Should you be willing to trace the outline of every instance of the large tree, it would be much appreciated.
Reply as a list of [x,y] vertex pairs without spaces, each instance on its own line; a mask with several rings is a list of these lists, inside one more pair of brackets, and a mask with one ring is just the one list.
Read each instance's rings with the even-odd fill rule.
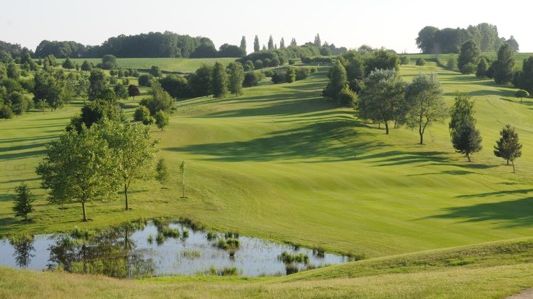
[[323,95],[333,99],[337,99],[337,97],[341,91],[347,84],[347,74],[346,70],[340,61],[337,61],[334,65],[330,70],[328,75],[329,79],[329,83],[323,91]]
[[155,116],[158,111],[163,111],[168,112],[171,110],[174,103],[174,99],[162,88],[158,81],[152,82],[151,91],[151,97],[141,100],[140,104],[147,107],[149,109],[152,116]]
[[436,32],[440,30],[439,29],[435,27],[430,26],[426,26],[419,32],[416,41],[418,48],[424,53],[434,53],[435,38]]
[[418,75],[406,89],[406,103],[407,107],[406,122],[407,125],[412,128],[417,128],[420,138],[418,143],[423,144],[424,140],[424,135],[426,128],[432,124],[433,122],[443,120],[447,115],[447,109],[443,99],[440,84],[436,75]]
[[35,199],[28,186],[24,183],[20,184],[22,185],[17,186],[15,190],[17,194],[15,200],[15,205],[13,206],[13,210],[16,216],[23,217],[27,222],[28,216],[33,210],[32,203]]
[[260,50],[260,44],[259,39],[257,35],[255,35],[254,42],[254,52],[259,52]]
[[475,67],[477,64],[479,58],[480,52],[479,48],[475,42],[471,41],[466,41],[461,47],[458,60],[458,65],[459,69],[463,74],[467,74],[475,72]]
[[365,81],[365,88],[363,89],[359,98],[359,113],[360,117],[384,124],[386,134],[389,134],[389,122],[394,121],[398,123],[402,122],[405,116],[404,103],[405,84],[398,75],[395,70],[384,70],[378,69],[371,72]]
[[461,95],[456,97],[454,105],[451,110],[451,120],[449,126],[452,143],[457,152],[464,154],[470,163],[471,160],[471,154],[479,151],[483,148],[481,144],[482,140],[479,132],[475,126],[475,122],[473,106],[473,102],[466,96]]
[[514,163],[515,159],[520,157],[522,153],[521,151],[522,145],[519,141],[518,133],[516,133],[515,128],[508,124],[500,131],[500,139],[496,143],[494,147],[494,153],[496,157],[504,158],[508,166],[511,161],[513,168],[513,172],[515,172],[515,165]]
[[274,50],[274,43],[272,35],[269,36],[268,45],[268,50]]
[[240,44],[240,48],[244,54],[245,56],[247,52],[247,48],[246,37],[244,36],[242,36]]
[[494,63],[494,79],[497,84],[506,84],[512,81],[513,77],[513,73],[515,62],[513,56],[513,49],[507,44],[503,44],[500,48],[498,52],[498,56],[496,61]]
[[115,165],[114,171],[118,177],[123,187],[125,203],[125,210],[129,210],[128,195],[128,191],[133,181],[150,177],[156,148],[156,143],[150,136],[150,127],[137,123],[105,122],[99,131],[103,140],[105,140],[112,154]]
[[98,126],[94,126],[89,129],[84,128],[79,132],[75,130],[68,131],[47,146],[46,156],[37,168],[37,174],[41,176],[43,187],[49,190],[51,203],[79,202],[82,207],[83,221],[87,221],[86,204],[90,201],[110,196],[115,192],[117,183],[116,158],[106,142],[101,136]]
[[48,72],[42,71],[35,74],[34,81],[34,86],[33,90],[34,94],[34,103],[44,102],[49,107],[53,109],[59,108],[63,106],[64,100],[62,95],[62,91],[63,87],[60,80],[59,80],[52,74]]
[[237,96],[241,95],[242,93],[244,77],[244,70],[242,64],[238,62],[233,62],[228,65],[227,70],[228,68],[229,78],[229,89],[231,93]]
[[107,85],[103,71],[94,69],[96,70],[91,71],[89,78],[89,83],[88,96],[89,100],[102,99],[104,96],[107,86]]
[[213,72],[212,79],[213,77],[212,86],[212,91],[215,98],[223,98],[227,95],[228,77],[225,68],[221,63],[217,62],[216,62],[213,68]]

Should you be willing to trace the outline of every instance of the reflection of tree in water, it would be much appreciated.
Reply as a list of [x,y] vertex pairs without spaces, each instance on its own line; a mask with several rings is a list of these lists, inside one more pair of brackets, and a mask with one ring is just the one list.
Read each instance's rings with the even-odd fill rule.
[[61,236],[56,243],[50,247],[50,261],[49,268],[53,269],[59,268],[69,272],[99,274],[121,278],[147,276],[152,275],[154,271],[154,266],[152,260],[144,260],[142,256],[134,251],[136,246],[130,236],[143,225],[136,223],[130,223],[125,225],[98,233],[93,236],[85,235],[81,237],[77,236]]
[[21,268],[27,268],[32,258],[34,255],[30,253],[34,250],[33,244],[34,237],[31,235],[19,235],[9,239],[9,242],[15,251],[13,255],[15,259],[17,266]]

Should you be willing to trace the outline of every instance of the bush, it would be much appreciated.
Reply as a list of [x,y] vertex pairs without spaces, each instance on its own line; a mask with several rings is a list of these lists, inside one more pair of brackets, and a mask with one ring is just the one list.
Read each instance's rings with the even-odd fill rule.
[[3,104],[0,108],[0,118],[6,119],[10,119],[12,118],[14,114],[10,106]]
[[262,72],[256,71],[252,72],[250,72],[246,73],[244,77],[243,84],[244,87],[248,87],[257,86],[259,83],[263,78],[264,77]]
[[306,79],[309,76],[310,70],[309,68],[298,68],[296,71],[296,79],[297,81]]
[[138,122],[142,122],[145,125],[149,125],[153,123],[153,119],[150,114],[150,112],[148,108],[144,106],[141,106],[137,108],[134,113],[134,121]]
[[143,74],[139,76],[138,79],[139,86],[141,86],[150,87],[151,85],[152,77],[150,75],[146,74]]
[[465,74],[472,74],[476,72],[477,68],[477,66],[475,64],[469,63],[465,65],[464,65],[462,69],[462,73]]
[[409,57],[405,56],[401,56],[400,59],[400,64],[404,65],[408,65],[410,62],[410,61]]
[[279,84],[287,82],[287,80],[284,72],[280,71],[275,71],[271,77],[272,82],[275,84]]
[[457,66],[457,58],[456,60],[455,56],[451,56],[448,60],[446,66],[448,70],[452,70],[452,71],[456,70]]
[[340,105],[347,107],[354,107],[355,104],[357,100],[357,96],[356,93],[349,88],[346,87],[342,89],[337,98],[339,102]]
[[163,111],[158,111],[155,115],[154,120],[155,118],[155,122],[158,128],[162,130],[167,126],[169,122],[169,118],[168,114]]
[[416,65],[419,66],[423,66],[427,63],[426,62],[423,58],[418,58],[416,61]]

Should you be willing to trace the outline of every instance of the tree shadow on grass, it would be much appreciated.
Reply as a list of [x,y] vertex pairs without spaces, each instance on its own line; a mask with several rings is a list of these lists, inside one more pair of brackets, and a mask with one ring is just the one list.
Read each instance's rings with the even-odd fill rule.
[[375,160],[377,166],[391,166],[409,164],[430,162],[439,164],[449,162],[448,153],[444,152],[436,151],[404,151],[394,150],[374,154],[366,155],[359,157],[358,156],[358,160]]
[[531,189],[526,189],[506,190],[492,192],[480,193],[461,195],[457,196],[457,198],[476,198],[494,196],[512,195],[515,194],[526,194],[533,191],[533,188],[529,188]]
[[508,223],[503,227],[514,227],[523,226],[528,227],[533,226],[533,196],[510,201],[503,201],[491,203],[485,203],[469,206],[448,208],[444,214],[432,216],[429,218],[454,219],[465,219],[464,222],[498,221],[505,221]]
[[247,161],[266,161],[296,159],[320,158],[320,162],[355,160],[358,154],[369,151],[374,147],[384,147],[383,143],[373,141],[369,142],[357,142],[355,136],[362,134],[354,129],[358,127],[366,127],[363,123],[350,118],[318,122],[293,129],[277,131],[267,136],[246,141],[191,145],[183,147],[165,148],[170,151],[188,152],[196,154],[212,156],[209,160],[214,160],[230,162]]

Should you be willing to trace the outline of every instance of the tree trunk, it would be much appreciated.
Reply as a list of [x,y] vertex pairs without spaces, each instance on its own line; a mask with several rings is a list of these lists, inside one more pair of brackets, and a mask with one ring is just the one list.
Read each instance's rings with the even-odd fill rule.
[[470,154],[468,153],[466,153],[466,155],[468,162],[471,162]]
[[513,169],[513,173],[515,173],[515,167],[514,160],[511,161]]
[[82,203],[82,207],[83,217],[82,221],[85,222],[87,222],[86,212],[85,201],[80,202]]
[[506,165],[509,165],[509,159],[506,160]]
[[386,121],[384,122],[385,126],[385,130],[387,135],[389,134],[389,130],[388,121]]
[[125,210],[129,210],[128,199],[128,189],[127,184],[124,184],[124,188],[125,204]]

